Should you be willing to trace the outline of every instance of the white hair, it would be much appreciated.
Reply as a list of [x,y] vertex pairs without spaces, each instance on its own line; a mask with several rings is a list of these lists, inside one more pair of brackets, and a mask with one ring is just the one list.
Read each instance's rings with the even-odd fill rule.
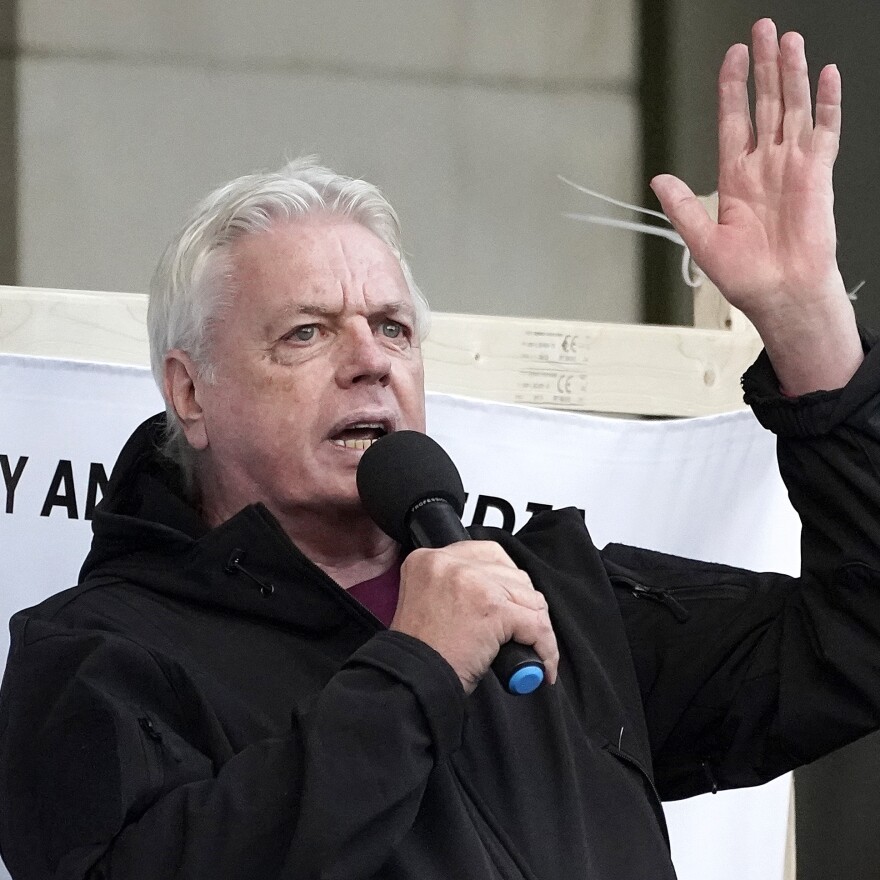
[[[203,379],[214,381],[214,366],[211,361],[211,329],[214,321],[235,293],[229,247],[239,237],[267,230],[276,222],[314,215],[329,215],[351,219],[375,233],[398,258],[416,309],[416,332],[422,340],[428,331],[429,313],[427,302],[415,283],[401,247],[399,221],[395,211],[376,186],[365,181],[346,177],[318,164],[313,156],[292,161],[278,171],[241,176],[214,191],[197,206],[192,216],[170,242],[158,264],[151,283],[148,313],[148,329],[152,370],[157,384],[164,397],[164,362],[167,352],[175,348],[188,352]],[[189,446],[170,400],[166,396],[167,432],[163,452],[182,467],[187,484],[191,486],[194,478],[195,451]]]

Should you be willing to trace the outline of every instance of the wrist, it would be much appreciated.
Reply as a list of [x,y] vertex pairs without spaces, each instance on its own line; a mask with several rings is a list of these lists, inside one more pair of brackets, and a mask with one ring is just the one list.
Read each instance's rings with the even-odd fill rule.
[[863,360],[863,351],[851,303],[840,279],[839,284],[829,285],[824,289],[806,292],[800,297],[792,297],[786,305],[751,318],[761,337],[779,381],[782,392],[789,396],[797,396],[815,391],[841,388],[847,383]]

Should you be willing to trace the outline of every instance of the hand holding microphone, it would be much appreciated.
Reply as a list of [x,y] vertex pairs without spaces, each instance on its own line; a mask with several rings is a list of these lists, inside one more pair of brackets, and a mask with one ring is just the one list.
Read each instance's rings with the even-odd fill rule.
[[472,541],[460,520],[465,495],[457,469],[442,448],[424,434],[403,430],[375,442],[364,454],[357,473],[358,490],[367,512],[385,532],[402,544],[416,546],[402,567],[400,600],[391,628],[403,631],[429,644],[453,666],[467,692],[472,691],[490,666],[510,693],[523,694],[533,691],[546,678],[554,682],[558,663],[558,650],[544,597],[534,589],[527,574],[516,567],[500,546],[492,542]]

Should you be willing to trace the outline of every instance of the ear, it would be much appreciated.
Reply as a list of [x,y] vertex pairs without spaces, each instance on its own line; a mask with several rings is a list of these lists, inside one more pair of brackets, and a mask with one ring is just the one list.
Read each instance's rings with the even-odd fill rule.
[[187,352],[179,349],[172,349],[166,354],[164,364],[164,389],[166,402],[173,408],[181,424],[188,443],[196,450],[203,450],[209,445],[204,415],[199,399],[199,387],[201,383],[197,367]]

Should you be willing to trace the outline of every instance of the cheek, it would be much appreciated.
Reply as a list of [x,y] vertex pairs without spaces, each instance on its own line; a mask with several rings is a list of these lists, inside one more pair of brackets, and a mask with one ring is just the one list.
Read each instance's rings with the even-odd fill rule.
[[405,386],[401,391],[401,404],[411,428],[424,431],[426,426],[424,384],[424,372],[421,360],[417,364],[413,364],[408,372]]
[[291,399],[295,386],[287,377],[255,374],[242,369],[235,373],[220,377],[207,393],[205,400],[205,409],[207,421],[215,436],[215,445],[226,438],[238,445],[246,444],[250,441],[267,448],[282,432],[283,423],[297,410],[296,402]]
[[288,367],[268,362],[256,369],[242,370],[227,382],[228,395],[230,399],[230,408],[250,413],[256,418],[266,417],[271,418],[282,413],[291,413],[301,406],[308,395],[308,389],[313,386],[310,377]]
[[326,389],[320,385],[317,377],[308,376],[306,371],[298,371],[294,376],[285,371],[279,374],[269,375],[253,387],[249,398],[245,404],[253,430],[262,434],[265,447],[274,447],[285,460],[290,458],[292,449],[299,448],[316,433],[315,425],[326,402]]

